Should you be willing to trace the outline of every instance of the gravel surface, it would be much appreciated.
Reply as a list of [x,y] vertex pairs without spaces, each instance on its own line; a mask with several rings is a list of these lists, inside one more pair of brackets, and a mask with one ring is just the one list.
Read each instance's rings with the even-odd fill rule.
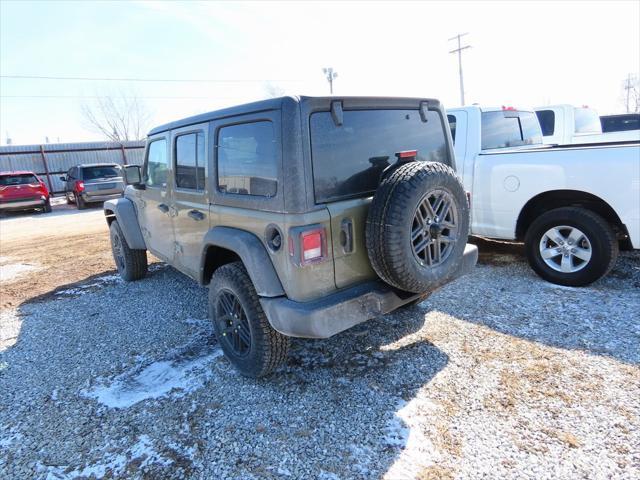
[[611,275],[586,289],[560,287],[542,281],[531,272],[520,255],[499,251],[484,257],[475,273],[443,288],[423,303],[370,322],[325,341],[295,340],[289,361],[271,377],[257,381],[238,376],[220,353],[207,319],[206,291],[168,266],[156,265],[147,280],[126,284],[109,275],[58,290],[57,295],[2,311],[0,322],[0,422],[0,478],[206,478],[429,479],[470,478],[640,478],[640,254],[623,254]]

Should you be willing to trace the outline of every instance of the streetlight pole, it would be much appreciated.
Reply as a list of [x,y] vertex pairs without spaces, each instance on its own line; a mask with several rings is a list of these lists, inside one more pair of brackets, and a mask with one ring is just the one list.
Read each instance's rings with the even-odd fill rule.
[[332,67],[326,67],[328,68],[323,68],[323,72],[325,75],[330,87],[330,93],[332,96],[333,92],[333,83],[334,79],[338,77],[338,73],[334,71]]

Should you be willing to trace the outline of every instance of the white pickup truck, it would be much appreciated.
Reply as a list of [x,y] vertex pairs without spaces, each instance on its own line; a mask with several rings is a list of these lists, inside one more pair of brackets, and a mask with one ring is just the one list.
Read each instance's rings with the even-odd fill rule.
[[548,144],[565,145],[574,144],[624,142],[631,141],[640,142],[640,130],[632,130],[609,132],[603,133],[601,121],[597,111],[586,106],[578,107],[565,104],[534,108],[540,124],[543,136],[543,143]]
[[573,286],[586,285],[605,275],[615,264],[619,249],[640,249],[640,144],[608,145],[604,144],[555,147],[542,144],[542,135],[535,112],[472,106],[447,110],[455,150],[457,169],[471,198],[472,234],[491,238],[524,241],[529,263],[540,276],[554,283]]

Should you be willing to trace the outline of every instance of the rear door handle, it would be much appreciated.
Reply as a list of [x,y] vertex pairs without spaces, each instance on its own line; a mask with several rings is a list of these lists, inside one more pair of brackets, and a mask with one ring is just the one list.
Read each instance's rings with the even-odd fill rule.
[[188,212],[188,216],[193,219],[197,221],[199,221],[204,220],[205,216],[203,213],[197,210],[191,210]]
[[169,207],[165,204],[162,203],[158,204],[157,208],[164,213],[166,213],[169,211]]

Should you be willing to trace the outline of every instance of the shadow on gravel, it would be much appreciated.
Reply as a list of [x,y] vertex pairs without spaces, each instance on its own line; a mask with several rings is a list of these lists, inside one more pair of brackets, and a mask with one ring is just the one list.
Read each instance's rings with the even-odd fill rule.
[[[560,348],[582,350],[590,354],[605,356],[630,364],[640,365],[640,331],[637,318],[640,307],[640,252],[621,252],[618,262],[608,276],[586,287],[565,287],[544,281],[530,269],[524,257],[523,245],[475,238],[470,241],[478,246],[480,251],[479,264],[475,274],[460,281],[466,285],[470,295],[477,295],[481,307],[466,312],[453,301],[444,304],[435,303],[433,307],[450,315],[472,323],[484,325],[502,333]],[[488,288],[479,287],[480,283],[492,286]]]
[[63,478],[102,476],[117,478],[378,478],[392,468],[404,454],[412,431],[398,412],[449,363],[448,356],[431,343],[412,334],[423,328],[424,314],[417,306],[369,322],[328,340],[294,340],[290,360],[273,375],[257,381],[239,376],[221,355],[206,325],[206,291],[171,268],[160,268],[141,282],[123,283],[110,274],[91,277],[80,283],[69,284],[21,305],[17,313],[24,316],[17,343],[0,354],[0,391],[9,393],[0,397],[0,438],[9,455],[0,455],[0,478],[32,477]]

